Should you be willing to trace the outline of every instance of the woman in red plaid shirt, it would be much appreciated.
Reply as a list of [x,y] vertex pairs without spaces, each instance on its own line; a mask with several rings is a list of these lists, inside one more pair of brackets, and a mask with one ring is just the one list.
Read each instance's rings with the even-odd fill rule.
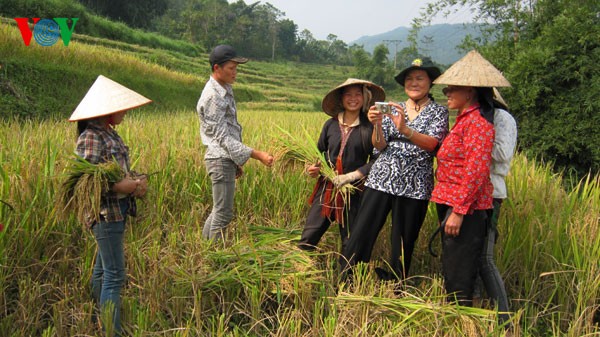
[[100,202],[100,214],[92,216],[93,220],[86,224],[92,229],[98,247],[92,274],[91,286],[93,298],[99,310],[111,312],[111,321],[103,321],[102,327],[107,336],[117,335],[121,336],[121,321],[120,316],[121,290],[125,281],[124,234],[127,214],[134,215],[135,202],[134,198],[144,196],[147,188],[147,178],[131,178],[128,148],[116,131],[114,127],[122,122],[128,110],[150,103],[149,99],[105,77],[100,75],[75,110],[69,120],[78,124],[78,137],[76,147],[77,155],[95,165],[113,160],[117,162],[125,173],[125,178],[111,185],[102,195]]
[[442,265],[446,291],[452,299],[457,300],[459,304],[471,306],[473,290],[478,269],[478,258],[480,257],[486,233],[488,217],[487,210],[493,209],[492,200],[493,186],[490,179],[490,167],[495,133],[493,123],[492,87],[511,86],[496,68],[475,51],[471,51],[433,82],[448,85],[443,91],[448,98],[448,108],[458,110],[457,121],[443,142],[437,154],[437,166],[436,177],[438,182],[433,191],[431,200],[437,204],[437,211],[442,229]]

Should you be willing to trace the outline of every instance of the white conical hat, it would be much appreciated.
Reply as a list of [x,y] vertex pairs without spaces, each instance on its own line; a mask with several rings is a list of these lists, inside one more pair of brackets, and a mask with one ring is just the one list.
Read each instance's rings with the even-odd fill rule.
[[71,122],[95,118],[135,108],[152,102],[151,100],[126,87],[103,76],[100,74],[79,104],[69,119]]
[[510,83],[506,79],[501,72],[475,50],[472,50],[465,56],[456,62],[441,75],[432,82],[435,84],[440,84],[461,86],[482,87],[511,87]]

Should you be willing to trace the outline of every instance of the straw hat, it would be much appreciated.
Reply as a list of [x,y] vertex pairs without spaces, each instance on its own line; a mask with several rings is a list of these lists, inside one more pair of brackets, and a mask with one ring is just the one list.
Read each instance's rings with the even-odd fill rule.
[[432,83],[436,84],[440,84],[461,86],[482,87],[510,87],[510,84],[498,69],[494,66],[476,51],[472,50],[465,56],[456,62]]
[[413,70],[422,70],[426,72],[432,82],[438,77],[440,76],[441,72],[439,68],[434,65],[430,59],[425,59],[425,61],[419,58],[412,61],[411,66],[410,66],[400,72],[395,78],[398,83],[403,86],[405,85],[405,79],[409,72]]
[[100,74],[79,104],[69,119],[71,122],[95,118],[108,115],[142,106],[153,101],[126,87],[103,76]]
[[501,95],[497,88],[494,87],[493,90],[493,100],[494,100],[501,105],[502,105],[505,110],[508,110],[508,105]]
[[365,98],[370,97],[365,102],[364,106],[368,107],[372,105],[377,101],[381,101],[385,100],[385,92],[383,88],[369,81],[352,78],[348,78],[345,82],[341,84],[327,93],[322,102],[322,108],[325,113],[333,117],[334,117],[344,109],[341,100],[341,95],[343,88],[354,85],[363,85],[363,93]]

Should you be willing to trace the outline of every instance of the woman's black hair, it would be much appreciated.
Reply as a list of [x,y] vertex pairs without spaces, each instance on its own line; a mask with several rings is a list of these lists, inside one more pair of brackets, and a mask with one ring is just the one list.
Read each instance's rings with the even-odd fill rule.
[[89,121],[87,120],[79,120],[81,121],[77,121],[77,135],[78,137],[84,132],[87,127],[89,123]]
[[475,87],[478,97],[478,101],[480,105],[480,114],[489,122],[493,125],[494,113],[494,106],[493,93],[493,89],[489,87]]
[[494,108],[497,108],[502,109],[508,111],[510,111],[509,110],[508,106],[495,99],[493,99],[493,104]]

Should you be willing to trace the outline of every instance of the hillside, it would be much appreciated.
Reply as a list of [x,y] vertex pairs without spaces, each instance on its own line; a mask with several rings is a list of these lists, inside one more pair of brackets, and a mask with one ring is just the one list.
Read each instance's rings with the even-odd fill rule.
[[[28,46],[24,45],[20,32],[14,24],[0,26],[0,96],[1,102],[0,117],[18,116],[27,117],[55,117],[66,118],[83,96],[95,78],[101,74],[123,83],[153,99],[155,104],[143,109],[174,110],[194,107],[210,71],[207,54],[192,57],[173,50],[157,49],[82,35],[73,34],[71,43],[66,47],[61,44],[43,48],[34,42]],[[253,108],[311,111],[320,110],[320,100],[329,89],[353,74],[350,67],[318,65],[292,62],[265,62],[252,60],[239,68],[240,75],[235,90],[237,101]]]
[[[475,38],[481,36],[477,24],[438,24],[430,26],[423,27],[419,34],[419,41],[420,51],[431,56],[434,62],[449,65],[461,58],[464,54],[455,48],[461,43],[465,36],[470,35]],[[395,29],[381,34],[370,36],[364,36],[350,43],[364,46],[365,50],[372,52],[374,48],[385,40],[398,40],[402,41],[398,45],[398,51],[408,46],[407,38],[410,30],[408,27],[399,27]],[[388,46],[392,60],[393,58],[393,53],[396,47],[392,42]],[[431,43],[423,43],[425,37],[432,37]]]

